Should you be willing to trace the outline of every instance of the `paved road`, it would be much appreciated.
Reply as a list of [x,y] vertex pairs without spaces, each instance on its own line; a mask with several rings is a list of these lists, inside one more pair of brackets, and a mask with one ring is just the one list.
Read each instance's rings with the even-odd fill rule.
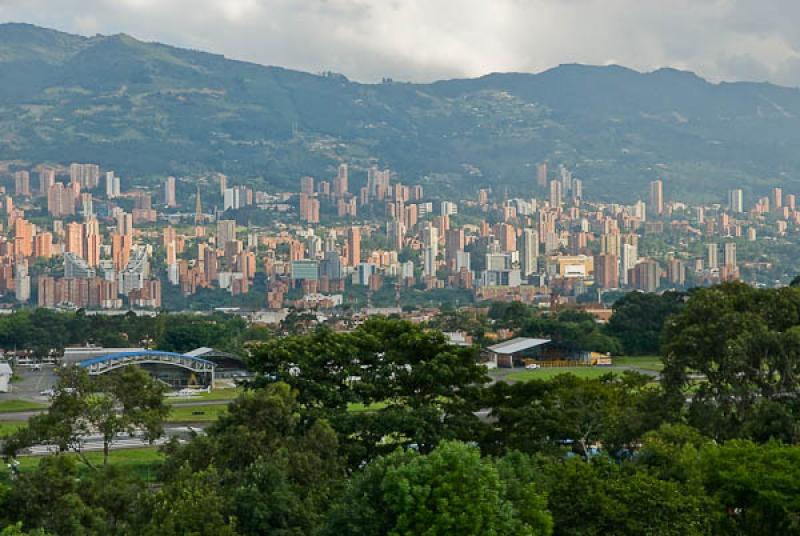
[[[151,443],[143,439],[140,434],[134,434],[133,436],[121,435],[110,444],[110,450],[114,450],[146,447],[151,446],[159,446],[164,444],[174,437],[183,443],[194,433],[204,434],[204,425],[196,426],[184,426],[166,427],[164,436]],[[102,437],[97,435],[83,437],[84,442],[81,450],[85,452],[102,451],[104,447]],[[53,445],[36,445],[27,450],[26,454],[37,456],[45,455],[57,452],[57,447]]]
[[42,402],[47,402],[47,397],[40,394],[43,391],[50,389],[55,385],[56,381],[55,367],[44,364],[40,370],[34,370],[30,368],[18,366],[14,368],[14,373],[21,378],[11,384],[11,392],[7,393],[0,393],[0,401],[12,399]]
[[[40,413],[44,412],[46,408],[38,410],[31,410],[25,411],[0,413],[0,421],[26,421],[31,417]],[[194,401],[176,402],[170,402],[171,407],[189,407],[206,406],[225,405],[229,404],[232,400],[211,400],[207,401],[199,400]]]

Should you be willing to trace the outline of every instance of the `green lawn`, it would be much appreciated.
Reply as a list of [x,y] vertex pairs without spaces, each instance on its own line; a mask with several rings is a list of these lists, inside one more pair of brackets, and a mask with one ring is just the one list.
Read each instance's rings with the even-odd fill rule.
[[240,388],[232,388],[228,389],[219,389],[206,393],[200,393],[194,396],[186,397],[168,397],[168,401],[172,402],[195,401],[233,400],[243,393],[244,389]]
[[[110,450],[109,463],[138,475],[146,480],[155,480],[157,469],[164,459],[164,455],[155,447],[141,447],[143,448]],[[20,463],[19,467],[21,472],[33,470],[40,462],[43,456],[22,456],[17,459]],[[100,451],[87,453],[86,457],[95,465],[103,465],[103,455]],[[8,473],[4,466],[0,466],[0,481],[8,479]],[[91,470],[80,462],[79,467],[86,471]],[[76,456],[73,452],[66,456]]]
[[177,423],[206,422],[216,421],[219,417],[227,411],[227,405],[220,404],[216,405],[203,405],[184,407],[173,407],[167,420],[168,422]]
[[538,379],[541,380],[548,380],[562,374],[572,374],[580,378],[591,379],[598,378],[609,373],[617,373],[620,371],[605,367],[555,367],[551,368],[543,368],[530,370],[526,370],[509,374],[505,379],[513,381],[526,381]]
[[0,400],[0,413],[4,413],[43,409],[48,405],[40,403],[23,400],[13,399],[8,400]]
[[7,435],[15,431],[26,424],[24,421],[0,421],[0,437]]
[[622,357],[613,357],[613,364],[616,366],[624,366],[636,368],[644,370],[659,372],[662,371],[664,366],[660,356],[622,356]]
[[376,411],[384,408],[389,405],[385,402],[376,402],[371,404],[367,405],[360,403],[349,403],[347,409],[348,412],[355,413],[360,413],[365,412]]

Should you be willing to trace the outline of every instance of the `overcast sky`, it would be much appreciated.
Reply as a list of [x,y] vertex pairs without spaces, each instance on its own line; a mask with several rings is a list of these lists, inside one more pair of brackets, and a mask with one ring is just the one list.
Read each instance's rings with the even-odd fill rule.
[[764,80],[800,87],[800,0],[299,0],[0,0],[0,21],[27,22],[87,35],[125,32],[138,38],[221,53],[229,57],[315,72],[333,70],[359,81],[377,81],[383,77],[416,81],[480,75],[498,71],[540,71],[561,63],[620,64],[646,71],[665,66],[692,70],[711,80]]

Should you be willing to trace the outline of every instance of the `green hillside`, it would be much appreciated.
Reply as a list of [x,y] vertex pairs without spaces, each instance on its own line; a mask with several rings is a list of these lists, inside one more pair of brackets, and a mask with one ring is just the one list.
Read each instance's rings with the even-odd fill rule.
[[404,182],[422,182],[432,191],[447,193],[479,186],[508,186],[510,194],[532,194],[536,162],[566,163],[584,181],[589,196],[631,200],[646,193],[646,183],[659,175],[667,180],[667,195],[721,199],[732,184],[761,195],[768,186],[780,184],[789,189],[800,185],[800,91],[755,82],[711,84],[693,74],[668,68],[645,74],[621,67],[561,66],[539,74],[494,74],[479,78],[422,84],[396,83],[358,84],[336,74],[318,75],[230,60],[222,56],[139,41],[126,35],[82,37],[21,24],[0,24],[0,155],[0,159],[33,162],[95,161],[134,181],[167,174],[196,175],[220,170],[240,181],[280,188],[294,185],[303,173],[328,178],[339,160],[349,161],[357,171],[373,163],[393,168]]

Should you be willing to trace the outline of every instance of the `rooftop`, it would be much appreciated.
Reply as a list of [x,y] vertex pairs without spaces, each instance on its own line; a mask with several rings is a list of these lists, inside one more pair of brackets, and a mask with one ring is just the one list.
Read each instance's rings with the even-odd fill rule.
[[548,339],[529,338],[523,337],[519,337],[488,347],[489,351],[499,354],[512,354],[547,344],[552,341]]

